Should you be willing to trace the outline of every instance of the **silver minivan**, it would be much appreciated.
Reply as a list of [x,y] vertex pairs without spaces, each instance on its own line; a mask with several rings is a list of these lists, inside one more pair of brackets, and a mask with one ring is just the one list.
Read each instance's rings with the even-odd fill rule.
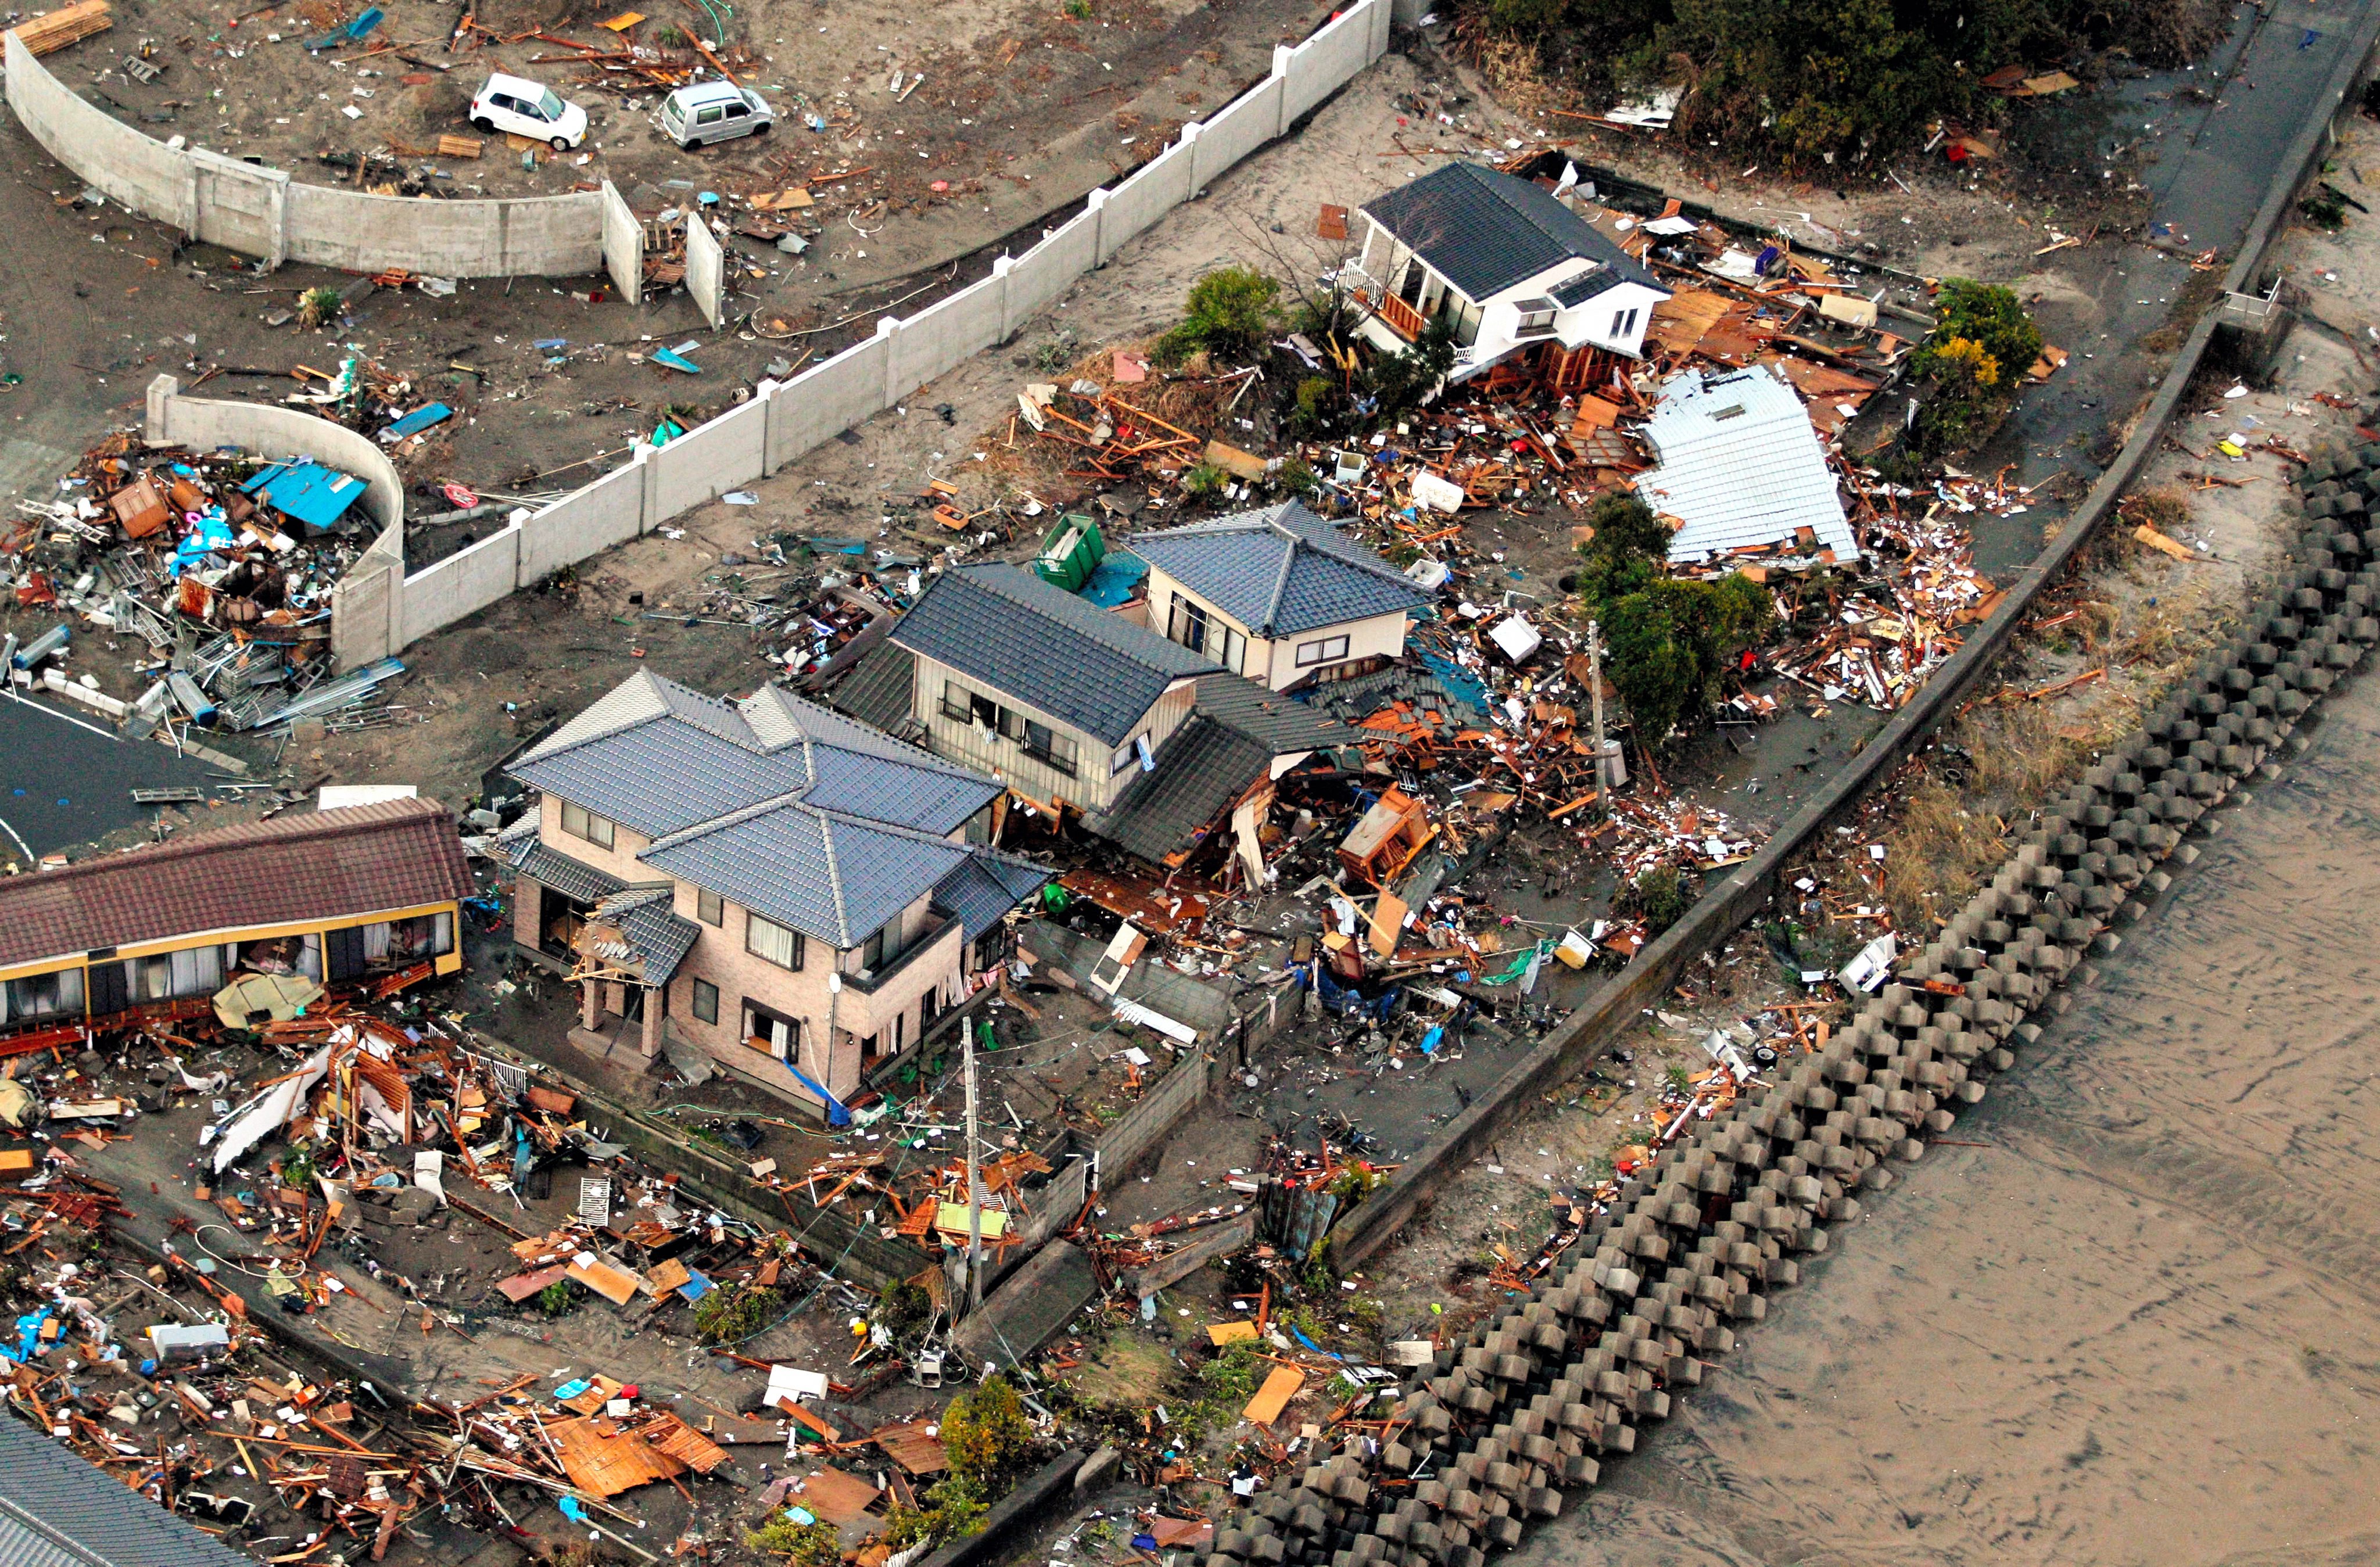
[[761,97],[723,79],[682,87],[671,92],[661,108],[661,123],[665,133],[686,150],[746,135],[766,135],[773,122],[773,111]]

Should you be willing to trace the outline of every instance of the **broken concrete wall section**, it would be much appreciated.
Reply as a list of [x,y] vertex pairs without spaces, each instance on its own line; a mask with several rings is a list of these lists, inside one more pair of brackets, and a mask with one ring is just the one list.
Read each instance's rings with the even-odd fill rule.
[[[1392,0],[1359,0],[1304,43],[1276,50],[1273,75],[1218,114],[1228,134],[1202,154],[1205,127],[1186,126],[1179,142],[1111,191],[1092,191],[1086,211],[1019,258],[996,263],[992,274],[908,319],[884,318],[875,336],[775,387],[657,449],[639,447],[637,462],[660,465],[647,473],[635,533],[642,534],[724,491],[766,476],[916,391],[986,347],[1010,337],[1074,283],[1236,162],[1343,86],[1388,48]],[[432,569],[403,580],[388,615],[408,643],[493,602],[484,596],[502,574],[475,568]],[[632,535],[615,508],[625,492],[608,492],[601,526],[541,528],[542,512],[528,519],[540,532],[534,565],[516,543],[510,558],[517,587]],[[632,218],[614,192],[589,193],[603,260],[625,296],[629,296]],[[549,513],[579,506],[592,486],[546,508]]]
[[[686,223],[685,286],[708,322],[715,331],[724,323],[726,284],[724,255],[720,241],[705,221],[699,217]],[[610,216],[607,210],[605,240],[608,261]],[[626,298],[637,298],[635,295],[623,295]]]

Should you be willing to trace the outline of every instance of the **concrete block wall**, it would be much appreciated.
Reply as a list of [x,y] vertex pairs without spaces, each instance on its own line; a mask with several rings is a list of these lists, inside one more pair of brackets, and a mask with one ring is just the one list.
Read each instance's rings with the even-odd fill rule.
[[11,31],[5,38],[6,99],[21,125],[49,154],[114,200],[189,234],[197,228],[195,177],[188,159],[92,106],[57,80]]
[[366,273],[395,268],[446,276],[577,275],[596,271],[604,263],[604,203],[593,193],[488,201],[446,201],[383,197],[292,180],[287,174],[200,149],[174,149],[114,118],[67,88],[11,34],[5,43],[7,99],[18,120],[51,156],[115,201],[186,234],[277,263],[289,259]]
[[[401,646],[479,610],[518,587],[661,525],[681,513],[778,470],[837,434],[911,395],[982,349],[1011,337],[1078,280],[1366,67],[1388,47],[1392,0],[1360,0],[1297,49],[1276,49],[1273,73],[1203,125],[1186,126],[1179,141],[1115,188],[1092,191],[1084,212],[1019,257],[998,261],[991,275],[905,320],[885,317],[874,336],[780,384],[763,382],[759,395],[658,449],[640,448],[634,463],[438,565],[397,581],[388,614]],[[624,295],[634,298],[641,279],[641,234],[633,215],[610,186],[582,197],[595,230],[585,271],[603,264]],[[293,211],[306,209],[311,188],[291,187]]]
[[402,628],[394,618],[401,602],[404,573],[402,521],[388,523],[371,547],[351,564],[332,593],[332,653],[335,669],[344,672],[390,656],[401,643]]
[[519,586],[528,586],[556,570],[638,537],[643,525],[643,464],[630,463],[527,517],[522,526],[518,564]]
[[1204,1051],[1196,1051],[1182,1062],[1099,1137],[1098,1145],[1102,1181],[1111,1184],[1123,1178],[1141,1158],[1149,1152],[1206,1095],[1209,1063]]
[[1106,193],[1095,190],[1093,205],[1043,238],[1012,263],[1008,282],[1006,332],[1012,335],[1026,322],[1059,299],[1080,277],[1099,264],[1100,212]]
[[1184,126],[1181,139],[1109,193],[1101,213],[1099,256],[1101,263],[1195,194],[1193,179],[1196,126]]

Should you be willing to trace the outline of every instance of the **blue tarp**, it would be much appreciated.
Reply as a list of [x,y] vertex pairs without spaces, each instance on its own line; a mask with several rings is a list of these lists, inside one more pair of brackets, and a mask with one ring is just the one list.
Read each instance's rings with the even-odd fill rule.
[[1113,609],[1124,603],[1147,576],[1148,568],[1146,563],[1135,556],[1119,553],[1108,555],[1094,570],[1078,595],[1101,608]]
[[244,492],[261,499],[294,520],[319,530],[330,530],[365,493],[365,481],[311,462],[275,463],[243,486]]
[[852,1124],[850,1111],[820,1084],[810,1078],[787,1060],[784,1064],[791,1075],[807,1088],[823,1100],[827,1111],[829,1126],[843,1127]]

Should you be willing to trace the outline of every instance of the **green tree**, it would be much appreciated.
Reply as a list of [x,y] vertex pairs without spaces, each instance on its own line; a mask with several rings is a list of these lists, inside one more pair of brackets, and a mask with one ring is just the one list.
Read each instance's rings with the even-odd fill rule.
[[2040,354],[2043,337],[2010,288],[1965,279],[1947,279],[1937,290],[1937,324],[1912,357],[1912,368],[1923,391],[1908,447],[1921,456],[1932,456],[1961,449],[1986,436],[2015,396],[2022,376]]
[[954,1473],[965,1478],[985,1499],[1003,1495],[1032,1460],[1036,1438],[1018,1392],[1003,1375],[993,1373],[970,1392],[955,1397],[946,1410],[941,1422],[941,1439]]
[[1369,367],[1367,383],[1377,401],[1376,416],[1388,419],[1415,410],[1437,391],[1453,367],[1457,350],[1452,322],[1442,315],[1428,322],[1420,337],[1402,349],[1378,357]]
[[747,1548],[784,1556],[793,1567],[834,1567],[842,1559],[839,1533],[834,1525],[820,1520],[803,1524],[782,1512],[767,1519],[756,1528],[745,1531],[744,1541]]
[[1672,730],[1703,715],[1718,697],[1721,677],[1742,650],[1755,644],[1774,615],[1767,591],[1739,573],[1716,582],[1662,578],[1613,602],[1609,610],[1607,670],[1627,704],[1641,740],[1649,746],[1665,738]]
[[1619,600],[1644,589],[1662,576],[1670,537],[1670,530],[1646,504],[1633,494],[1614,492],[1599,497],[1589,516],[1592,537],[1578,549],[1583,566],[1578,575],[1578,590],[1594,613],[1602,616]]
[[1191,287],[1186,298],[1184,320],[1160,340],[1158,354],[1168,362],[1177,362],[1200,350],[1225,356],[1247,354],[1268,339],[1280,318],[1281,282],[1252,267],[1227,264],[1203,275]]
[[1999,374],[2011,379],[2022,376],[2039,356],[2044,339],[2011,288],[1961,277],[1942,281],[1936,292],[1937,326],[1914,358],[1912,369],[1925,375],[1942,354],[1956,352],[1953,344],[1972,344],[1995,364]]

